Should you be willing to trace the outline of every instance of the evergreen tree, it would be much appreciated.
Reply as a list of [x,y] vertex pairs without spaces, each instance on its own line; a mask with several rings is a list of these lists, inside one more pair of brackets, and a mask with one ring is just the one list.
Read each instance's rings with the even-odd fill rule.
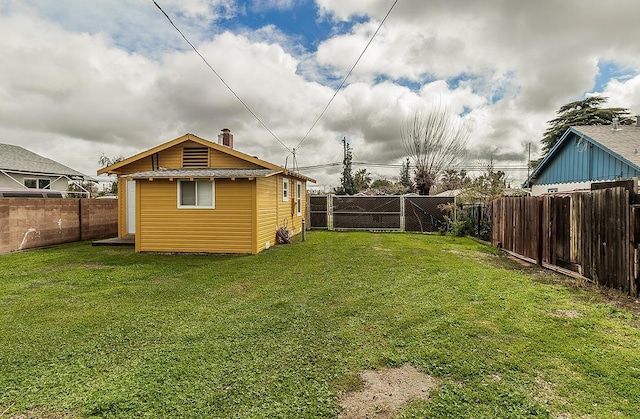
[[542,152],[542,157],[546,156],[559,140],[569,127],[583,125],[610,125],[615,117],[619,118],[620,124],[631,124],[629,111],[628,108],[601,108],[600,106],[608,101],[608,97],[598,96],[592,96],[585,99],[569,103],[564,105],[556,112],[558,116],[554,119],[548,121],[549,128],[545,131],[544,136],[541,141],[543,145]]
[[344,150],[343,168],[343,172],[341,178],[341,186],[336,189],[336,194],[341,195],[352,195],[356,193],[355,182],[352,173],[352,152],[350,146],[346,141],[346,139],[343,139]]
[[408,192],[412,192],[414,187],[410,172],[410,160],[407,156],[405,163],[404,161],[400,172],[400,184],[406,188]]

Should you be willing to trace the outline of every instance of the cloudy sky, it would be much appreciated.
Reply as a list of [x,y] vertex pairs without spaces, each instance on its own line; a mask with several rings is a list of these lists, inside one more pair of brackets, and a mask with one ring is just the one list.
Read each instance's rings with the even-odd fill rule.
[[[151,0],[0,0],[0,142],[22,146],[92,176],[97,172],[99,155],[127,157],[189,132],[216,142],[220,128],[232,129],[236,149],[278,164],[292,166],[291,149],[295,148],[298,167],[325,165],[342,160],[341,138],[346,137],[354,149],[354,158],[377,177],[397,177],[404,154],[400,139],[402,119],[418,110],[442,103],[470,124],[472,132],[466,164],[469,168],[493,159],[495,167],[506,169],[514,184],[525,176],[529,142],[535,157],[546,123],[561,105],[597,93],[611,98],[607,106],[627,106],[633,114],[640,113],[640,3],[636,0],[520,0],[399,0],[345,86],[309,135],[305,136],[393,4],[393,0],[156,0],[214,69],[275,135],[270,134],[243,106],[187,44]],[[319,188],[339,184],[340,166],[301,170],[317,179]]]

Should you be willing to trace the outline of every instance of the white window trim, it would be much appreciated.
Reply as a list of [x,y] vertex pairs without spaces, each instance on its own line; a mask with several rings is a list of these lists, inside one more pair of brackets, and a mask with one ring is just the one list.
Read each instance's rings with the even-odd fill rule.
[[290,183],[288,178],[283,178],[283,184],[282,182],[283,187],[282,192],[282,201],[284,202],[288,202],[289,200],[290,190],[289,185],[290,187]]
[[298,181],[296,184],[297,188],[296,193],[296,200],[297,216],[301,216],[302,214],[302,182]]
[[[215,209],[215,181],[207,179],[195,179],[193,180],[186,179],[182,180],[178,180],[177,193],[177,207],[181,209]],[[212,206],[205,206],[197,205],[197,180],[203,181],[207,181],[211,182],[212,192]],[[181,186],[182,182],[192,182],[190,181],[196,182],[196,205],[181,205]]]

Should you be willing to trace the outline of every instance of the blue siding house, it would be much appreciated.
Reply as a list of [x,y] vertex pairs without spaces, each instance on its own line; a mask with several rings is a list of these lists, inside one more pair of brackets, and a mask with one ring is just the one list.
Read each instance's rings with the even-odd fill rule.
[[532,173],[523,186],[531,188],[533,195],[539,195],[543,193],[569,191],[590,188],[591,183],[595,182],[626,179],[640,177],[640,126],[619,125],[616,129],[613,125],[599,126],[571,126]]

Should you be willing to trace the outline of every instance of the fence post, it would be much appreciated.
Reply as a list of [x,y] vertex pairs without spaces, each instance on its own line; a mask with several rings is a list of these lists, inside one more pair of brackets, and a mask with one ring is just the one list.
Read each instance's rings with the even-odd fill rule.
[[478,211],[477,212],[477,237],[480,238],[481,227],[482,211],[482,204],[478,204],[477,207]]
[[543,236],[544,232],[543,225],[543,199],[537,199],[538,215],[538,225],[537,227],[538,231],[537,262],[539,266],[542,266],[543,250]]
[[327,196],[327,230],[333,230],[333,198],[332,200],[333,194],[329,193]]
[[405,195],[400,195],[400,231],[404,232],[406,223],[405,218]]
[[306,220],[304,217],[302,220],[302,241],[305,242],[306,240]]
[[78,198],[78,223],[79,237],[79,241],[83,241],[83,237],[82,208],[82,198]]

